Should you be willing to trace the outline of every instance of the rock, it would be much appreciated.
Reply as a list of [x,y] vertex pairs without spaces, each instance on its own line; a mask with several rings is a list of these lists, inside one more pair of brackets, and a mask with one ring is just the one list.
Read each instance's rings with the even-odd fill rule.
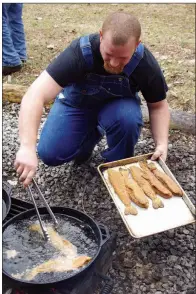
[[185,229],[183,231],[184,234],[188,235],[189,234],[189,230]]
[[178,255],[178,251],[172,248],[170,248],[170,251],[172,255]]
[[156,281],[160,281],[162,277],[163,273],[162,275],[162,271],[160,267],[159,269],[158,267],[154,269],[152,273],[152,278]]
[[173,255],[172,255],[168,257],[167,260],[169,263],[174,264],[178,259],[178,257]]
[[[140,294],[153,294],[158,292],[160,294],[194,294],[195,280],[194,270],[195,262],[194,252],[195,234],[195,224],[171,230],[155,235],[140,239],[135,239],[130,236],[108,192],[95,168],[101,163],[100,152],[106,148],[106,142],[105,137],[98,145],[97,152],[92,156],[91,165],[76,167],[71,163],[56,167],[48,167],[40,161],[36,176],[41,190],[47,197],[48,204],[56,206],[59,205],[76,208],[83,211],[83,207],[86,212],[98,222],[102,222],[113,232],[117,233],[117,247],[116,252],[113,257],[113,265],[108,274],[114,281],[114,288],[111,294]],[[190,197],[195,198],[194,191],[190,184],[194,182],[195,157],[194,152],[194,136],[190,135],[174,130],[170,131],[170,138],[169,142],[172,146],[168,154],[168,165],[183,187],[185,191],[190,192]],[[7,102],[2,107],[3,115],[3,142],[2,165],[3,175],[13,181],[17,180],[16,174],[13,165],[16,151],[19,147],[17,119],[20,105]],[[139,142],[136,146],[135,151],[138,155],[153,149],[151,137],[149,130],[144,126]],[[13,193],[15,198],[31,201],[30,198],[18,182],[14,187]],[[46,109],[41,122],[45,122],[49,109]],[[43,205],[40,200],[39,205]]]
[[187,290],[186,293],[187,294],[195,294],[195,290],[193,289],[189,289],[191,290]]

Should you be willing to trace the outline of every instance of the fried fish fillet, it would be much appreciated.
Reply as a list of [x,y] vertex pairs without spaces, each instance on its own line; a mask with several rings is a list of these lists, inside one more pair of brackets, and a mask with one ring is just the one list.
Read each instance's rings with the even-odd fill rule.
[[124,211],[125,215],[129,215],[129,214],[133,215],[137,215],[137,213],[138,213],[136,208],[132,206],[130,201],[129,196],[126,189],[124,179],[120,172],[112,169],[108,169],[108,177],[111,184],[115,192],[118,196],[122,202],[125,206],[125,210]]
[[157,168],[154,163],[150,163],[149,165],[148,163],[148,168],[151,170],[158,180],[159,179],[174,195],[178,196],[182,196],[183,195],[183,191],[180,188],[168,175],[157,169]]
[[11,274],[12,277],[16,279],[22,279],[23,275],[26,273],[24,272],[21,273]]
[[64,257],[59,257],[55,259],[51,259],[35,267],[30,271],[25,274],[24,279],[29,281],[33,279],[40,273],[60,272],[67,272],[81,267],[89,262],[92,258],[84,255],[85,256],[80,256],[73,258],[75,259],[71,259]]
[[152,200],[152,204],[153,208],[157,209],[159,208],[163,208],[164,206],[164,205],[160,198],[158,197],[157,196],[151,185],[146,179],[142,177],[142,171],[139,167],[135,166],[132,166],[128,169],[130,169],[131,174],[133,178],[141,188],[148,197]]
[[5,252],[7,255],[7,259],[14,258],[18,255],[19,251],[18,253],[16,250],[6,250]]
[[155,176],[149,169],[146,161],[141,161],[143,162],[139,162],[139,164],[141,168],[143,173],[142,176],[147,180],[148,180],[155,190],[159,195],[165,198],[171,198],[172,196],[172,195],[171,191],[166,188]]
[[138,185],[136,181],[129,177],[129,170],[121,168],[119,169],[125,180],[125,184],[128,189],[130,199],[136,204],[141,207],[144,208],[148,208],[149,204],[149,202],[143,191]]
[[[69,256],[73,256],[73,257],[77,255],[77,247],[67,240],[64,240],[63,237],[58,234],[51,226],[47,226],[46,228],[50,238],[49,243],[50,241],[52,245],[64,255]],[[42,231],[40,226],[37,222],[29,227],[30,230],[35,231],[41,234],[42,234]]]

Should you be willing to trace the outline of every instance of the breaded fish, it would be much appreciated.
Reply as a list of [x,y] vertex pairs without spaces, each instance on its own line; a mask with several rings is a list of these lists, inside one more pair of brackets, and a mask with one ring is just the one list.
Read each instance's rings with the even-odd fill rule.
[[24,272],[21,273],[11,274],[12,277],[16,279],[22,279],[23,275],[26,273]]
[[123,176],[125,180],[125,184],[128,189],[129,193],[129,196],[132,201],[139,206],[143,208],[148,208],[149,204],[149,202],[143,191],[138,185],[136,181],[129,177],[129,170],[121,168],[119,170]]
[[150,163],[149,165],[148,163],[148,167],[153,173],[156,177],[158,179],[175,195],[177,196],[181,196],[183,195],[183,191],[180,188],[168,175],[157,169],[157,168],[154,163]]
[[67,272],[81,267],[89,262],[92,258],[88,256],[79,256],[72,259],[71,259],[63,257],[59,257],[55,259],[51,259],[33,268],[33,269],[26,273],[27,274],[23,277],[24,279],[29,281],[33,279],[40,273],[60,272]]
[[160,198],[158,197],[157,196],[151,185],[146,179],[142,177],[142,171],[139,167],[135,166],[132,166],[128,169],[130,169],[131,174],[133,178],[141,188],[148,197],[152,200],[152,204],[153,208],[157,209],[159,208],[163,208],[164,206],[164,205]]
[[[52,245],[64,255],[66,256],[70,256],[75,257],[77,254],[77,247],[67,240],[65,240],[50,226],[46,226],[46,228],[50,238],[49,243],[50,241]],[[30,230],[35,231],[41,234],[42,234],[42,231],[40,226],[37,222],[29,227]]]
[[112,169],[108,169],[108,177],[111,184],[115,192],[118,196],[122,202],[125,206],[125,210],[124,211],[125,215],[129,215],[129,214],[133,215],[137,215],[138,212],[137,212],[136,208],[132,206],[130,201],[129,196],[126,189],[124,179],[120,172]]
[[147,162],[145,161],[141,161],[143,162],[139,162],[139,164],[141,168],[143,173],[142,176],[147,180],[148,180],[155,190],[159,195],[165,198],[171,198],[172,196],[172,195],[171,191],[166,188],[155,176],[150,170],[147,165]]
[[4,252],[7,254],[7,259],[14,258],[17,256],[19,252],[18,252],[15,250],[8,250]]

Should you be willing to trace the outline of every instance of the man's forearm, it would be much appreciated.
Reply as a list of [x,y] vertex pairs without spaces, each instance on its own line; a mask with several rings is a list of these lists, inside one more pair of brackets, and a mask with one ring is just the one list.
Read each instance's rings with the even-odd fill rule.
[[38,130],[40,123],[44,105],[43,100],[41,97],[35,96],[35,92],[30,88],[25,95],[22,100],[20,112],[19,117],[19,130],[20,142],[22,146],[26,146],[30,148],[36,148],[36,143]]
[[57,95],[62,89],[49,74],[48,74],[46,70],[41,73],[41,74],[33,83],[30,87],[27,92],[22,99],[19,117],[19,131],[20,141],[21,145],[16,155],[14,166],[21,182],[23,182],[23,186],[26,188],[31,182],[36,172],[38,164],[38,160],[36,150],[37,135],[43,111],[44,105],[54,100]]
[[166,101],[166,99],[160,106],[154,107],[149,107],[149,114],[151,130],[152,134],[155,144],[155,146],[163,145],[167,146],[168,144],[168,134],[169,130],[170,114],[168,105]]

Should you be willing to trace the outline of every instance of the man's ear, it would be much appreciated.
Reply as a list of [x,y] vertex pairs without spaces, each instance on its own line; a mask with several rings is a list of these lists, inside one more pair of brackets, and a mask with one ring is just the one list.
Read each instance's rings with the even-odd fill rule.
[[136,47],[135,50],[141,42],[141,40],[138,40],[136,43]]
[[102,31],[101,30],[99,31],[100,35],[100,43],[102,41],[103,37]]
[[141,43],[141,39],[137,42],[137,46]]

